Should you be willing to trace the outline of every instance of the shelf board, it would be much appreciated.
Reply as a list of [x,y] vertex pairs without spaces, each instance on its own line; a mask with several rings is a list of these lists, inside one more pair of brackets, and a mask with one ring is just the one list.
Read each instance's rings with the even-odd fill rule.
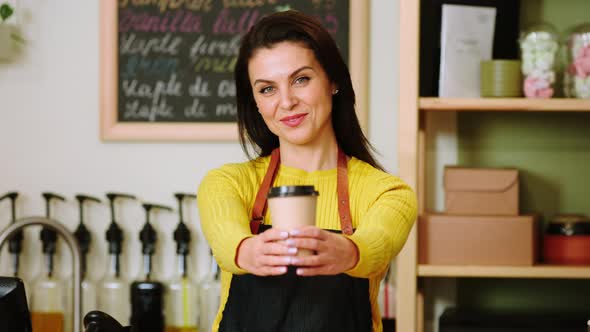
[[565,111],[590,112],[590,99],[578,99],[564,98],[542,99],[514,98],[445,98],[421,97],[419,100],[419,108],[424,111],[499,111],[503,112],[508,111]]
[[436,265],[418,265],[418,277],[447,277],[492,278],[534,278],[557,279],[590,279],[590,266],[566,266],[546,265],[524,266],[480,266],[460,265],[456,266]]

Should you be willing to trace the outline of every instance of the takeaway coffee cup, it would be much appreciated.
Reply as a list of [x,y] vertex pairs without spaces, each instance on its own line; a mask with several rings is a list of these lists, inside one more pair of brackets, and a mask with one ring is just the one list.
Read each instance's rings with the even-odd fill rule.
[[[318,193],[313,186],[281,186],[271,188],[267,196],[269,211],[271,216],[273,229],[275,228],[288,231],[297,227],[309,225],[315,225],[316,211],[316,205]],[[308,250],[300,250],[298,254],[305,255],[313,254]]]

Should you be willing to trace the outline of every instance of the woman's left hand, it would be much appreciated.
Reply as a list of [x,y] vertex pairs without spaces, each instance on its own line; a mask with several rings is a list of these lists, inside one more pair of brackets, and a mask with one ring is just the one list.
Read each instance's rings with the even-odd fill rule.
[[312,226],[307,226],[289,231],[289,239],[285,240],[288,246],[300,249],[306,249],[314,251],[316,254],[305,256],[300,255],[291,257],[291,265],[298,266],[297,270],[297,274],[301,276],[328,275],[335,275],[351,269],[357,264],[359,258],[358,249],[354,243],[349,239],[339,234],[334,233]]

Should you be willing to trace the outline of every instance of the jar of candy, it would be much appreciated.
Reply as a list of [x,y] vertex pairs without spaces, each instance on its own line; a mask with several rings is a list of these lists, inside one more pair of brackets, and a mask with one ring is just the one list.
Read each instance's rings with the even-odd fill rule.
[[522,32],[519,40],[521,53],[523,80],[523,90],[526,97],[531,98],[551,98],[554,94],[554,86],[556,79],[556,69],[559,46],[559,41],[556,29],[550,24],[545,23],[532,26],[528,29]]
[[570,72],[570,68],[571,60],[569,42],[570,37],[573,32],[578,26],[569,27],[569,28],[562,32],[560,39],[559,60],[560,66],[559,71],[562,75],[562,89],[564,97],[569,98],[573,98],[573,76]]
[[578,26],[572,29],[567,40],[567,46],[566,53],[567,65],[564,74],[564,88],[567,96],[575,98],[590,98],[590,24],[586,23]]

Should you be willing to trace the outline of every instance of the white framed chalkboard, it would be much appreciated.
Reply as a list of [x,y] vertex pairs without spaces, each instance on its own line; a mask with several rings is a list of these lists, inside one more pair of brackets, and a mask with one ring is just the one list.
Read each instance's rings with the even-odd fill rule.
[[334,37],[348,63],[357,97],[357,112],[362,128],[366,130],[367,117],[368,55],[368,1],[363,0],[150,0],[101,0],[100,90],[101,139],[105,141],[215,141],[238,140],[236,120],[235,93],[233,69],[241,37],[251,25],[268,13],[291,8],[316,16]]

